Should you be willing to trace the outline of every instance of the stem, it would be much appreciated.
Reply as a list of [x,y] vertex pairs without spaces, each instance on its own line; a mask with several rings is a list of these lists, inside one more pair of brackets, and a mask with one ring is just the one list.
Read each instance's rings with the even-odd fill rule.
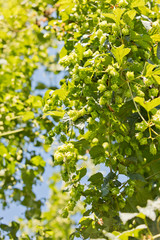
[[23,131],[24,131],[24,128],[20,128],[22,129],[13,130],[15,131],[10,131],[3,133],[0,134],[0,138],[1,137],[9,135]]
[[[149,125],[149,133],[151,140],[152,138],[151,127]],[[150,116],[148,111],[147,113],[149,122],[150,122]]]
[[155,239],[159,237],[160,237],[160,234],[156,234],[158,235],[153,236],[153,239]]
[[154,174],[144,179],[146,179],[147,180],[155,176],[160,173],[160,171],[159,171]]
[[160,135],[151,128],[151,130],[155,135],[159,136]]
[[71,132],[69,138],[69,140],[70,142],[71,138],[73,131],[73,123],[71,126]]
[[119,24],[120,34],[122,44],[124,44],[123,36],[122,35],[122,31],[120,26]]
[[136,103],[135,103],[134,99],[130,85],[128,81],[127,82],[130,92],[133,102],[138,113],[142,120],[148,125],[148,123],[144,118],[140,112],[138,108]]
[[118,189],[120,190],[128,183],[128,179],[127,181],[123,183],[123,185]]
[[144,222],[147,227],[148,232],[153,239],[153,236],[149,228],[147,222],[145,217]]
[[[109,131],[108,137],[109,141],[109,159],[111,156],[111,121],[110,120],[111,120],[109,116]],[[110,172],[112,172],[112,167],[110,164]]]

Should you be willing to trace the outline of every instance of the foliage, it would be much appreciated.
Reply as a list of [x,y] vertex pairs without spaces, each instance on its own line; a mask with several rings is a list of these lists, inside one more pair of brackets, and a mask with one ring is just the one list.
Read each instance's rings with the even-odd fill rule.
[[[4,208],[15,202],[25,206],[25,219],[18,222],[13,221],[8,225],[0,223],[1,239],[7,236],[11,239],[55,239],[61,240],[68,239],[73,227],[74,222],[71,216],[77,212],[83,214],[75,231],[71,234],[70,238],[93,239],[155,239],[159,237],[159,204],[160,170],[159,162],[160,156],[160,67],[160,21],[160,0],[149,1],[145,0],[103,0],[99,1],[85,0],[33,1],[7,0],[0,3],[1,13],[0,20],[1,30],[1,57],[0,61],[1,75],[0,99],[1,103],[0,124],[0,134],[1,138],[0,147],[1,167],[0,172],[1,184],[0,195],[2,204]],[[61,89],[47,91],[42,101],[41,96],[33,94],[31,86],[33,74],[40,64],[45,66],[48,71],[59,71],[63,68],[54,62],[53,57],[48,55],[48,48],[55,46],[54,38],[65,42],[60,54],[60,63],[66,70],[66,76],[60,81]],[[42,145],[46,152],[55,140],[59,141],[59,147],[53,152],[53,165],[60,167],[63,190],[58,190],[59,174],[53,174],[50,185],[51,193],[47,210],[41,214],[42,199],[38,200],[32,188],[41,180],[47,163],[40,152]],[[40,84],[36,87],[40,89],[46,88],[45,84]],[[59,60],[56,55],[55,61]]]
[[[63,218],[62,214],[62,210],[65,206],[66,202],[69,198],[68,194],[64,191],[60,191],[57,186],[57,185],[61,179],[60,178],[60,174],[56,173],[51,177],[50,182],[50,187],[52,194],[49,200],[48,204],[48,208],[46,212],[42,213],[41,218],[42,219],[31,219],[28,221],[21,221],[21,229],[22,235],[20,239],[33,239],[34,236],[35,238],[41,240],[45,239],[60,240],[65,239],[69,239],[69,236],[73,230],[72,231],[72,226],[74,223],[74,221],[70,219]],[[77,211],[79,210],[80,212],[80,206],[77,206]]]
[[[44,114],[59,118],[59,122],[48,134],[48,138],[52,143],[52,137],[56,137],[61,144],[54,153],[54,165],[61,165],[61,175],[70,191],[70,200],[64,211],[66,217],[71,213],[78,201],[83,201],[84,205],[83,216],[76,231],[72,235],[72,239],[76,236],[83,239],[92,238],[107,239],[109,235],[104,236],[104,232],[127,231],[128,227],[120,221],[119,212],[135,212],[137,204],[144,208],[148,199],[153,200],[159,195],[160,177],[160,168],[159,164],[160,152],[160,94],[160,70],[159,66],[160,60],[160,43],[159,1],[135,0],[105,0],[99,1],[72,0],[68,1],[58,1],[59,7],[59,14],[57,20],[48,23],[60,27],[56,34],[58,39],[63,40],[65,44],[60,53],[60,64],[68,71],[68,75],[60,82],[61,86],[59,90],[47,91],[44,98]],[[108,167],[110,171],[100,171],[88,177],[89,169],[83,170],[86,164],[90,158],[94,165],[98,165],[102,168]],[[136,238],[141,239],[141,229],[135,225]],[[121,176],[126,177],[126,181],[119,181]],[[147,233],[148,229],[144,227],[143,234]]]
[[[36,184],[44,179],[42,177],[46,164],[46,159],[42,158],[43,154],[42,147],[46,152],[50,148],[44,141],[44,137],[54,124],[48,118],[43,118],[42,111],[42,96],[36,95],[32,92],[32,76],[35,70],[44,65],[47,71],[52,70],[59,72],[60,70],[55,63],[54,57],[48,54],[48,48],[56,47],[55,35],[48,36],[45,29],[47,25],[48,20],[53,18],[52,12],[56,10],[51,7],[52,1],[48,0],[44,1],[33,1],[8,0],[4,1],[0,1],[0,33],[1,37],[0,42],[0,49],[1,53],[0,62],[0,153],[0,180],[1,182],[0,197],[1,206],[5,209],[10,206],[14,202],[24,207],[26,220],[41,218],[41,208],[45,199],[38,199],[33,189]],[[4,239],[8,236],[11,239],[18,239],[20,224],[14,221],[10,224],[3,223],[3,219],[1,217],[0,230],[0,239]],[[47,89],[46,83],[36,85],[36,89]],[[69,222],[63,226],[69,227]],[[61,234],[64,240],[65,232]]]

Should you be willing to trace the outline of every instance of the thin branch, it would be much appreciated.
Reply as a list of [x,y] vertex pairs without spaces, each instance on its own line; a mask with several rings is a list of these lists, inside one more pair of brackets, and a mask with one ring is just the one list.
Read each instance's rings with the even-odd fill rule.
[[144,118],[140,112],[138,108],[136,103],[135,103],[134,99],[130,85],[128,81],[127,82],[130,92],[133,102],[138,113],[142,120],[148,125],[148,123]]
[[4,133],[0,133],[0,137],[1,137],[13,134],[24,131],[24,128],[20,128],[22,129],[12,130],[14,131],[9,131]]
[[155,176],[160,173],[160,171],[159,171],[154,174],[144,179],[146,179],[147,180]]
[[160,237],[160,234],[158,234],[156,235],[151,238],[155,239],[159,237]]

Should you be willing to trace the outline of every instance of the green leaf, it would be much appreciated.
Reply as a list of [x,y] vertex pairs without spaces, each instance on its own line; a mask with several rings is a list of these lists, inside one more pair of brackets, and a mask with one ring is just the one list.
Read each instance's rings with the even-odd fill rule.
[[65,112],[64,110],[59,110],[55,111],[49,111],[44,114],[44,116],[47,116],[48,115],[62,118],[64,116]]
[[132,173],[128,174],[128,177],[132,180],[138,180],[144,182],[146,182],[145,178],[140,174],[138,173]]
[[103,183],[103,174],[99,172],[97,173],[92,175],[88,180],[88,181],[93,182],[91,183],[96,185],[98,182],[98,185]]
[[116,177],[116,174],[112,172],[111,173],[110,171],[104,179],[104,185],[103,183],[104,187],[108,182]]
[[157,66],[149,63],[148,62],[145,66],[144,73],[143,73],[145,77],[153,76],[152,75],[153,73],[153,69]]
[[27,121],[34,118],[34,113],[30,111],[26,112],[21,112],[18,114],[22,116],[23,121]]
[[144,98],[139,97],[135,97],[134,100],[134,101],[138,103],[144,108],[146,108],[144,109],[148,112],[152,110],[154,108],[160,105],[160,97],[159,97],[147,102],[144,101]]
[[59,54],[60,58],[62,58],[67,55],[67,51],[65,47],[63,47],[60,52]]
[[140,35],[140,34],[134,31],[130,31],[130,39],[135,42],[144,49],[150,49],[152,45],[152,41],[151,37],[147,34]]
[[124,48],[124,44],[120,45],[122,46],[116,48],[112,48],[112,52],[117,61],[120,66],[121,66],[122,62],[123,62],[123,58],[127,55],[129,54],[130,50],[129,48]]
[[[59,96],[60,99],[63,100],[65,99],[68,93],[68,92],[66,88],[66,84],[62,84],[64,85],[60,88],[62,89],[58,89],[54,91],[52,90],[49,92],[52,94],[50,94],[52,97],[55,96]],[[47,96],[49,93],[47,91]]]
[[145,219],[147,217],[142,213],[138,213],[137,216],[138,217],[142,219]]
[[160,42],[160,34],[155,34],[151,36],[152,40],[156,42]]
[[83,58],[83,54],[85,50],[85,46],[84,48],[79,42],[75,47],[75,50],[78,56],[79,60],[82,60]]
[[84,167],[80,169],[77,171],[77,174],[79,174],[79,179],[83,178],[86,174],[87,172],[87,171],[86,167]]
[[42,106],[42,98],[39,96],[30,96],[28,100],[26,102],[32,106],[32,107],[37,108],[41,108]]
[[134,10],[130,10],[125,13],[125,15],[129,15],[128,16],[132,21],[134,19],[136,15],[136,11]]
[[125,11],[125,9],[117,8],[116,7],[113,11],[113,13],[115,16],[115,20],[118,25],[120,22],[121,17]]
[[106,13],[102,14],[107,18],[110,18],[116,22],[116,24],[119,24],[120,22],[121,17],[125,11],[124,9],[116,8],[115,8],[113,12],[114,13]]
[[8,153],[7,149],[2,142],[1,144],[0,142],[0,156],[4,157],[3,156],[3,155]]
[[116,18],[114,14],[110,13],[104,13],[103,16],[107,18],[109,18],[115,21],[116,23]]
[[93,159],[96,158],[103,156],[104,156],[104,147],[103,149],[102,145],[95,145],[97,146],[93,146],[90,151],[90,155]]
[[153,77],[158,84],[160,84],[160,75],[159,77],[160,73],[160,68],[155,65],[147,63],[145,66],[143,75],[146,77]]
[[123,164],[118,164],[119,173],[122,174],[127,175],[127,170],[126,166],[122,165]]
[[34,156],[36,157],[32,157],[30,161],[31,161],[32,164],[38,167],[40,167],[38,166],[44,167],[46,164],[42,157],[40,156]]
[[145,5],[145,1],[143,0],[133,0],[131,3],[131,8],[142,7],[146,6]]
[[118,239],[124,240],[128,240],[128,238],[129,236],[137,238],[139,237],[140,230],[141,231],[147,228],[148,227],[144,224],[143,224],[141,225],[140,225],[137,227],[133,229],[126,231],[122,233],[118,236],[120,238]]
[[102,197],[104,197],[108,195],[109,191],[109,187],[107,186],[106,186],[101,189],[102,195]]

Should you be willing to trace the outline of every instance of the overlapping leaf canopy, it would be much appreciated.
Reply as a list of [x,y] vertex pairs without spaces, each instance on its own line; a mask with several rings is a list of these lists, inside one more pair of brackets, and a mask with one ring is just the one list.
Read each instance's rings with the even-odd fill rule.
[[[105,1],[70,1],[69,5],[64,1],[59,1],[60,7],[60,16],[62,20],[61,33],[56,36],[62,38],[65,44],[60,53],[60,64],[69,71],[69,75],[61,81],[61,89],[53,92],[47,91],[45,98],[44,114],[49,114],[53,116],[59,116],[60,122],[49,134],[58,138],[63,144],[54,152],[54,159],[55,165],[60,165],[63,180],[70,186],[70,192],[71,196],[69,204],[64,211],[66,216],[71,213],[70,204],[76,206],[78,199],[84,203],[84,215],[76,232],[71,236],[79,236],[84,239],[91,238],[107,238],[103,231],[109,232],[125,230],[125,226],[120,222],[119,211],[126,212],[135,212],[137,205],[145,206],[148,199],[155,199],[159,194],[159,168],[160,148],[159,144],[160,138],[159,132],[160,110],[159,65],[160,61],[159,54],[160,29],[159,18],[159,1],[103,0]],[[99,172],[89,178],[86,171],[87,182],[83,182],[78,174],[82,167],[86,167],[89,159],[96,165],[109,167],[109,171]],[[140,227],[131,236],[140,237]],[[121,176],[128,180],[120,181]],[[153,236],[158,228],[152,232]],[[126,240],[130,236],[126,234]]]
[[[46,164],[47,159],[43,159],[41,155],[43,149],[48,152],[49,145],[44,140],[44,136],[52,127],[54,123],[42,117],[42,102],[43,100],[41,95],[35,95],[32,88],[32,78],[34,71],[42,65],[48,70],[54,67],[54,71],[58,70],[54,57],[49,55],[48,48],[56,47],[55,35],[48,36],[45,29],[49,19],[53,19],[53,12],[57,10],[52,7],[53,2],[48,0],[46,1],[32,1],[8,0],[6,1],[0,1],[0,49],[1,53],[0,60],[0,151],[0,179],[1,183],[0,194],[0,201],[3,208],[9,207],[14,202],[25,207],[25,217],[27,220],[35,218],[40,220],[41,214],[41,209],[44,199],[38,199],[33,190],[33,188],[38,182],[42,181],[42,177]],[[0,229],[0,238],[4,240],[6,235],[11,239],[19,239],[17,233],[20,227],[19,223],[14,221],[7,226],[1,218]],[[67,227],[64,230],[65,236],[70,230],[70,221],[65,221]],[[46,83],[37,86],[37,90],[47,88]],[[52,81],[52,86],[56,85]],[[63,233],[59,235],[63,238]]]
[[[77,211],[82,212],[83,216],[71,238],[89,239],[127,239],[131,236],[139,239],[146,235],[157,235],[159,230],[158,212],[159,208],[156,202],[145,208],[148,199],[153,200],[159,196],[160,158],[160,89],[159,85],[160,43],[159,1],[135,0],[110,0],[94,1],[79,0],[39,1],[35,3],[31,1],[18,1],[14,0],[1,3],[2,14],[0,18],[2,40],[1,41],[1,57],[0,61],[1,69],[1,112],[0,129],[1,141],[0,145],[1,167],[0,176],[2,183],[0,192],[3,206],[7,205],[9,199],[16,201],[27,207],[25,215],[31,232],[27,234],[21,222],[22,239],[32,239],[35,235],[36,239],[69,239],[71,221],[70,215]],[[25,150],[30,142],[35,146],[43,146],[46,150],[48,145],[54,143],[55,137],[60,143],[59,147],[53,153],[53,162],[55,166],[60,166],[61,178],[65,184],[62,192],[57,191],[56,182],[60,177],[53,177],[51,187],[53,194],[50,199],[49,211],[41,215],[40,209],[41,201],[37,199],[31,188],[40,178],[45,168],[45,160],[34,150]],[[32,76],[39,63],[46,65],[49,70],[53,70],[52,66],[53,60],[48,55],[48,48],[54,45],[53,41],[54,37],[65,42],[60,54],[60,65],[66,68],[67,74],[60,82],[61,87],[57,90],[49,89],[46,93],[42,102],[41,97],[31,94],[31,82]],[[16,239],[19,226],[15,221],[9,226],[1,224],[1,228],[9,235],[11,239]],[[151,206],[156,224],[148,218],[147,212]],[[46,144],[40,141],[42,134],[46,139]],[[138,208],[140,213],[136,213],[138,204],[144,208]],[[124,217],[123,213],[135,213]],[[99,165],[99,171],[92,173]],[[132,221],[133,216],[137,218]],[[83,206],[79,207],[80,202]]]

